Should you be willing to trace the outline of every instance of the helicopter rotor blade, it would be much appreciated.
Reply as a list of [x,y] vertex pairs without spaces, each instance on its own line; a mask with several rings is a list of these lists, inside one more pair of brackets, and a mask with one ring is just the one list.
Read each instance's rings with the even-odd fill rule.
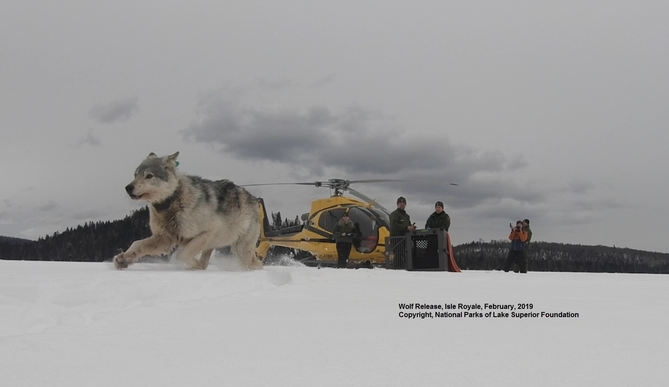
[[368,203],[372,202],[373,199],[362,193],[354,189],[350,188],[348,188],[348,191],[355,196],[367,202]]
[[246,187],[255,186],[262,186],[281,185],[303,185],[314,186],[319,187],[321,184],[321,182],[291,182],[287,183],[283,182],[285,183],[269,183],[247,184],[241,184],[240,186]]
[[301,182],[290,182],[268,183],[246,184],[239,185],[244,187],[259,186],[286,185],[302,185],[320,187],[340,188],[345,190],[348,189],[350,190],[349,186],[353,183],[357,184],[372,183],[397,182],[429,183],[434,184],[448,184],[452,186],[458,186],[458,183],[449,183],[442,181],[409,180],[405,179],[372,179],[352,180],[332,179],[329,181]]
[[354,189],[348,187],[348,191],[355,196],[367,202],[368,203],[373,203],[373,206],[378,207],[385,211],[389,213],[390,211],[380,204],[376,202],[375,201],[375,200],[360,192]]
[[[404,182],[425,183],[432,183],[445,184],[448,182],[440,181],[432,181],[418,180],[396,179],[366,179],[362,180],[351,180],[347,183],[372,183],[395,182]],[[458,186],[458,183],[447,183],[453,186]]]

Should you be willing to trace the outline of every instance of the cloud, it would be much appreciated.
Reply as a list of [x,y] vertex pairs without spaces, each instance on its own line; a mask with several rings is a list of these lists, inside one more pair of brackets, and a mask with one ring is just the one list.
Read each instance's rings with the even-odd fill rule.
[[593,189],[594,185],[591,181],[580,179],[572,179],[572,181],[568,183],[567,187],[563,188],[563,191],[566,192],[575,194],[584,195]]
[[193,141],[219,145],[221,151],[244,159],[262,160],[289,165],[300,164],[317,176],[327,167],[353,173],[395,174],[420,170],[433,170],[465,163],[470,174],[482,171],[516,170],[526,164],[519,155],[510,160],[500,152],[483,152],[467,147],[455,146],[445,139],[425,141],[419,133],[413,134],[401,128],[389,117],[380,112],[354,105],[336,112],[325,106],[316,105],[300,109],[285,107],[259,107],[246,105],[223,92],[203,97],[200,103],[200,119],[190,124],[183,132],[185,138]]
[[331,74],[329,75],[318,79],[311,84],[310,87],[315,89],[323,87],[330,84],[334,83],[336,79],[336,75],[335,74]]
[[101,144],[99,139],[97,136],[93,135],[93,129],[89,129],[87,135],[80,139],[77,145],[78,146],[87,145],[96,146],[100,146]]
[[[199,103],[199,117],[181,132],[186,140],[204,143],[223,153],[240,159],[269,162],[283,165],[292,170],[299,170],[316,179],[341,174],[350,179],[361,178],[387,178],[455,182],[461,185],[457,196],[458,204],[467,207],[486,201],[512,197],[518,200],[537,201],[544,197],[534,188],[522,187],[509,176],[529,165],[522,154],[508,156],[501,152],[476,149],[470,146],[452,144],[446,134],[437,137],[421,135],[420,128],[405,129],[390,116],[379,111],[355,105],[336,110],[326,106],[316,105],[301,108],[269,106],[248,102],[251,89],[229,88],[203,96]],[[437,188],[419,187],[423,193],[434,189],[443,194],[443,186]],[[416,184],[407,184],[407,188],[416,189]]]
[[73,214],[72,218],[79,221],[84,220],[97,220],[106,217],[108,214],[102,211],[97,210],[93,209],[88,209],[90,210],[84,210],[77,212]]
[[58,207],[58,204],[52,201],[49,201],[49,202],[41,206],[36,207],[37,210],[43,211],[45,212],[50,211]]
[[139,111],[138,99],[135,97],[133,98],[129,98],[113,101],[106,104],[99,104],[93,107],[89,111],[89,117],[99,123],[108,124],[126,121]]
[[263,78],[256,78],[255,83],[258,88],[263,90],[272,91],[282,90],[288,88],[295,86],[294,82],[287,80],[282,80],[276,81],[270,80]]
[[13,219],[11,219],[11,216],[9,211],[0,211],[0,224],[11,224],[13,223]]

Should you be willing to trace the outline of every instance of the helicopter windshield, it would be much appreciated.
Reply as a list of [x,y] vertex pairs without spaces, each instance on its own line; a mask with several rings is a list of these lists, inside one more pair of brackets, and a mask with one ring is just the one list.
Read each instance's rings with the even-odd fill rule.
[[372,214],[376,217],[376,219],[379,224],[379,226],[384,226],[389,229],[390,227],[390,223],[389,214],[385,211],[374,207],[369,209]]
[[343,208],[343,207],[326,211],[319,219],[319,226],[324,229],[332,233],[335,225],[342,218],[344,213],[348,210],[351,221],[355,224],[358,231],[359,231],[354,239],[353,247],[360,253],[366,253],[374,251],[377,246],[379,226],[385,226],[389,223],[388,216],[379,210],[377,215],[377,210],[360,207],[355,207]]

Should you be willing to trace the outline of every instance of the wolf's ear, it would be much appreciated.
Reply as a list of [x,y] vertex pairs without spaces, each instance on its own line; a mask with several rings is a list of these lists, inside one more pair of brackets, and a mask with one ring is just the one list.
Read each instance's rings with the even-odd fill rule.
[[157,155],[155,153],[151,152],[147,157],[147,159],[157,158]]
[[164,163],[166,169],[171,166],[172,167],[176,168],[179,164],[180,163],[176,160],[179,154],[178,150],[177,152],[167,157]]

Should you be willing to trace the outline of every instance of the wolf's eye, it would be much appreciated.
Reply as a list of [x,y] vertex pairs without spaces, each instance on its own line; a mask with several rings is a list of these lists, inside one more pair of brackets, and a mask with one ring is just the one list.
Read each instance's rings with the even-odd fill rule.
[[153,178],[153,175],[152,174],[148,174],[144,177],[147,179],[149,179]]

